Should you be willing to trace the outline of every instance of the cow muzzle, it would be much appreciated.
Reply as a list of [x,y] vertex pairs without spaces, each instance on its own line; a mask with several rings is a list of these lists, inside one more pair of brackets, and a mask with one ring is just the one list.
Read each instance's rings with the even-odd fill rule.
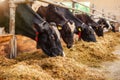
[[67,48],[71,48],[72,46],[72,44],[67,44]]

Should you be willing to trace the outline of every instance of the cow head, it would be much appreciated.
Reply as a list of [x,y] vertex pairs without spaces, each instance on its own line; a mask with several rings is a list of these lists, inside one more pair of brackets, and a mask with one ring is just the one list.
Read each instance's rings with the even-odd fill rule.
[[41,48],[45,53],[46,54],[49,56],[53,57],[54,56],[60,56],[58,55],[63,56],[64,56],[64,53],[59,39],[55,31],[47,22],[43,22],[39,24],[38,25],[38,21],[37,24],[35,21],[34,26],[35,29],[34,30],[38,32],[36,36],[37,37],[36,42],[37,40],[37,48]]
[[103,29],[104,27],[109,28],[109,24],[107,22],[104,18],[100,18],[98,22],[97,23],[101,25],[102,27],[103,25]]
[[82,23],[81,28],[82,28],[81,33],[81,37],[84,41],[91,42],[96,42],[96,38],[94,32],[94,31],[91,26],[85,25],[87,24]]
[[114,23],[112,21],[110,24],[112,27],[112,31],[115,32],[116,32]]
[[99,26],[93,27],[93,28],[95,32],[98,37],[103,36],[104,32],[103,34],[103,28],[100,24]]
[[73,39],[73,34],[75,26],[73,22],[68,20],[69,21],[62,22],[62,23],[57,25],[58,30],[59,30],[64,41],[67,45],[67,48],[71,48],[73,44],[74,40]]
[[103,36],[103,26],[96,23],[91,23],[88,25],[93,27],[91,28],[93,28],[95,32],[98,37]]
[[73,39],[73,24],[74,26],[73,22],[69,21],[71,20],[66,19],[65,14],[64,16],[64,11],[61,10],[64,10],[59,7],[57,7],[53,5],[48,5],[47,11],[46,14],[47,12],[46,19],[48,22],[55,22],[60,33],[63,40],[67,45],[67,48],[71,48],[73,44],[74,40]]

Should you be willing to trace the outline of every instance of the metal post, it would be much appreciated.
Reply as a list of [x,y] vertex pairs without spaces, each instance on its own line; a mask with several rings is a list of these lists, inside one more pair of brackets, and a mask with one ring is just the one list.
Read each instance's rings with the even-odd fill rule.
[[[94,9],[91,9],[91,11],[94,15],[95,11]],[[93,8],[95,7],[93,3],[91,7],[92,8]]]
[[[109,14],[108,12],[108,18],[110,18],[111,16],[110,12]],[[112,19],[113,18],[111,18],[111,19]]]
[[[94,4],[92,4],[90,9],[92,14],[96,15],[95,14],[95,10],[91,8],[94,8],[95,7]],[[92,18],[95,18],[93,17],[95,16],[91,15]]]
[[102,16],[105,17],[104,10],[103,8],[102,11]]
[[113,19],[116,20],[116,16],[113,16]]
[[10,47],[11,45],[10,58],[15,58],[17,54],[17,49],[16,42],[15,29],[15,16],[16,6],[14,2],[14,0],[9,0],[10,14],[10,20],[9,24],[10,28],[9,26],[10,34],[14,35],[13,36],[11,40]]
[[[72,2],[72,8],[75,8],[75,2]],[[74,10],[72,10],[72,12],[74,15],[76,11]]]

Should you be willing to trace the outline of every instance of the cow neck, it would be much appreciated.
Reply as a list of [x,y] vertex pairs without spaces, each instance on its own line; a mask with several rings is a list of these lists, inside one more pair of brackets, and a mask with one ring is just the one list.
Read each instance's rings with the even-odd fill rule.
[[[40,17],[40,16],[36,14],[36,16],[34,20],[34,23],[37,24],[38,27],[42,28],[46,22],[45,20]],[[36,34],[35,39],[37,43],[38,41],[38,37],[40,33],[36,28],[34,28],[35,30],[35,36]]]

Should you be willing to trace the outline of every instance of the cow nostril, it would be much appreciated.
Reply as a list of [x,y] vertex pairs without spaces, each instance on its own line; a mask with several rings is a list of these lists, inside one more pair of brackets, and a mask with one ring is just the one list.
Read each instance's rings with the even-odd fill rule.
[[67,45],[67,48],[71,48],[73,46],[71,45]]

